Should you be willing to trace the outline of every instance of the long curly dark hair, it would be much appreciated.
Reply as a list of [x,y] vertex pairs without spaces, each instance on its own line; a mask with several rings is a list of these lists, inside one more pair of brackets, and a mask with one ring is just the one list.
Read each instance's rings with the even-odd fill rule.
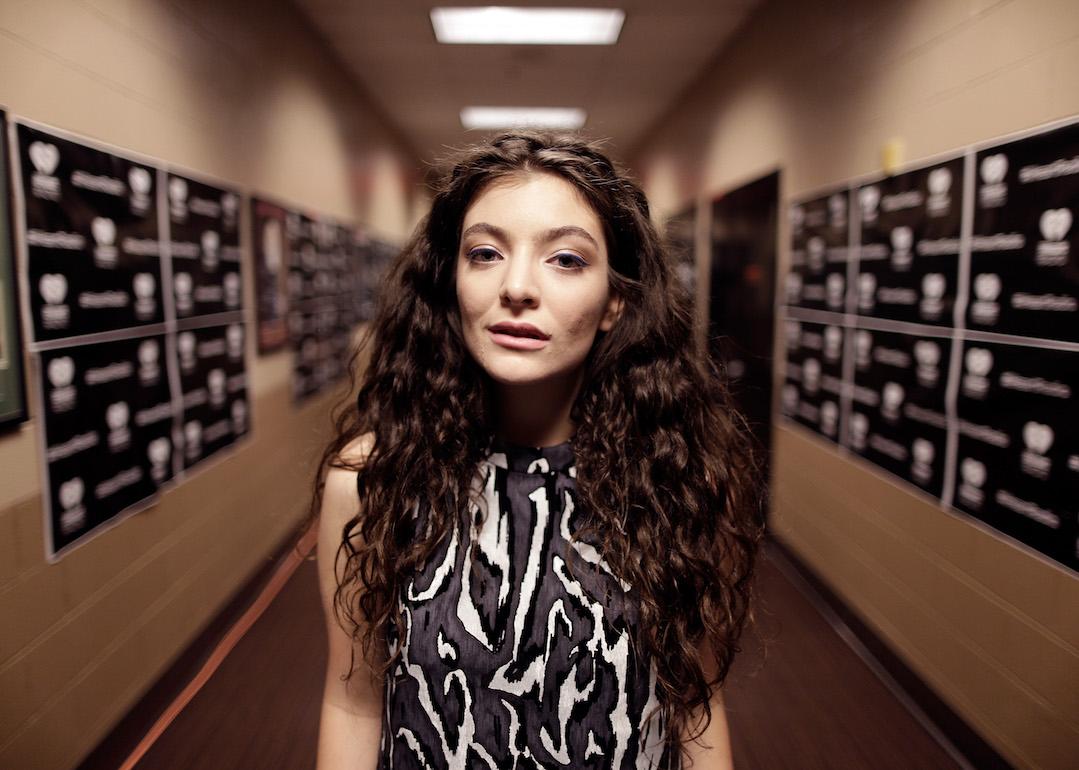
[[[710,695],[726,678],[748,615],[755,557],[764,524],[755,454],[747,427],[733,406],[717,366],[694,342],[690,305],[653,226],[644,193],[593,144],[575,135],[522,131],[499,135],[456,156],[437,187],[430,212],[387,272],[376,315],[352,360],[354,402],[350,398],[334,412],[335,437],[323,452],[310,511],[317,517],[327,467],[355,469],[363,511],[346,525],[337,558],[345,567],[333,601],[336,618],[365,652],[386,642],[387,624],[396,624],[398,640],[406,633],[397,598],[408,576],[425,564],[469,501],[476,467],[490,452],[495,431],[492,384],[465,348],[456,298],[455,269],[462,222],[470,203],[495,180],[531,172],[552,173],[576,186],[604,225],[610,259],[609,287],[623,299],[622,313],[611,331],[597,334],[571,414],[579,500],[591,516],[574,539],[599,532],[600,552],[613,571],[633,587],[639,623],[632,642],[655,662],[660,711],[670,750],[702,734],[711,720]],[[364,462],[349,465],[341,452],[364,433],[374,440]],[[414,531],[413,505],[426,501],[429,525],[423,533]],[[710,649],[716,676],[709,680],[702,657]],[[401,653],[398,648],[379,670],[388,674]],[[692,734],[693,713],[702,713],[700,733]],[[358,362],[370,358],[356,382]]]

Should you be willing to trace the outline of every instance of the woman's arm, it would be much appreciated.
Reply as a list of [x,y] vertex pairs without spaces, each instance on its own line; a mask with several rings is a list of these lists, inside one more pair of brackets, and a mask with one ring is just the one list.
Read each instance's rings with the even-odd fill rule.
[[[341,566],[335,575],[335,560],[345,524],[359,511],[355,471],[331,467],[327,474],[321,507],[317,553],[319,580],[328,636],[328,658],[321,712],[316,770],[375,769],[378,760],[383,700],[382,679],[372,680],[370,662],[364,659],[360,647],[356,645],[356,668],[349,680],[341,681],[349,669],[353,641],[337,622],[333,610],[333,599]],[[351,462],[362,461],[370,450],[370,438],[365,436],[353,443],[343,454]]]
[[693,761],[692,770],[733,770],[729,732],[723,701],[721,693],[717,690],[710,701],[711,711],[711,721],[705,732],[694,741],[687,741],[686,746],[688,755]]
[[[729,732],[722,692],[718,687],[710,697],[711,720],[706,730],[694,741],[685,741],[687,752],[692,761],[692,770],[733,770],[733,764]],[[715,660],[711,652],[711,645],[706,640],[702,645],[702,664],[707,679],[710,680],[716,676]],[[700,721],[703,717],[703,706],[693,716],[691,727],[695,726],[699,729]]]

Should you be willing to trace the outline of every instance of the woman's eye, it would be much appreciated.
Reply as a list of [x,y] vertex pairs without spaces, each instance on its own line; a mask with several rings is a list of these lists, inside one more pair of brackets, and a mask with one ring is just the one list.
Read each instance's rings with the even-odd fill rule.
[[479,262],[488,262],[493,261],[500,256],[495,250],[488,248],[476,248],[469,251],[467,256],[470,261]]
[[565,268],[578,269],[586,267],[588,263],[582,258],[577,255],[570,253],[560,253],[555,255],[552,259],[556,261],[559,266]]

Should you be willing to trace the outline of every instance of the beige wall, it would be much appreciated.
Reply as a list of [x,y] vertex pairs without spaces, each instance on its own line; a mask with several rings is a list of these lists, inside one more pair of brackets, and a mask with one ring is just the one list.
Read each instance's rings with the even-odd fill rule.
[[[696,198],[702,206],[710,197],[779,166],[784,201],[880,168],[883,145],[901,138],[909,161],[1079,113],[1079,5],[1071,0],[926,0],[899,2],[802,2],[790,0],[767,4],[736,37],[736,41],[634,157],[660,220]],[[1022,767],[1074,768],[1079,743],[1079,579],[960,517],[945,513],[920,496],[792,429],[776,429],[773,530],[815,568],[953,708],[1011,761]],[[785,222],[780,231],[781,261],[787,259]]]
[[[419,211],[414,200],[419,177],[413,155],[373,113],[364,99],[291,6],[282,2],[213,2],[209,0],[30,0],[0,3],[0,100],[11,112],[157,158],[240,187],[366,225],[382,238],[403,241]],[[164,495],[160,503],[113,528],[51,566],[45,561],[35,418],[0,440],[0,768],[72,768],[114,724],[302,517],[312,457],[328,434],[328,397],[297,410],[289,404],[289,353],[257,357],[249,334],[249,380],[253,402],[253,438],[235,453]],[[245,306],[252,321],[251,286]]]

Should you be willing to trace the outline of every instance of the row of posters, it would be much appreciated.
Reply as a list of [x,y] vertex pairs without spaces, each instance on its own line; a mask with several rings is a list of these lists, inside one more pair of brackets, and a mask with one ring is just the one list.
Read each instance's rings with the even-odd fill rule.
[[292,392],[297,404],[319,393],[345,375],[355,326],[373,317],[375,296],[389,260],[397,251],[387,243],[366,237],[361,231],[324,217],[316,218],[260,198],[251,199],[254,254],[258,267],[256,292],[259,318],[258,351],[268,352],[289,343],[293,351]]
[[785,283],[786,375],[780,401],[782,413],[941,501],[1073,569],[1079,570],[1079,440],[1067,429],[1079,416],[1075,393],[1079,385],[1079,229],[1071,226],[1079,202],[1079,122],[966,152],[886,178],[859,183],[796,203],[790,208],[791,268]]
[[32,124],[14,124],[17,222],[21,234],[25,324],[37,377],[42,443],[48,557],[53,559],[106,524],[148,505],[161,489],[248,434],[250,430],[238,192]]
[[[237,190],[183,173],[156,162],[19,119],[7,130],[14,160],[15,224],[20,237],[21,309],[36,381],[42,440],[47,557],[54,560],[95,533],[152,503],[161,490],[240,443],[251,432],[242,250],[243,198]],[[371,317],[378,282],[393,251],[387,243],[366,240],[357,229],[253,197],[249,209],[254,257],[255,342],[260,354],[290,346],[293,360],[293,392],[297,402],[319,392],[344,375],[355,324]],[[16,324],[5,322],[0,358],[21,361]],[[4,294],[6,275],[0,274],[0,318],[14,317],[14,299]],[[9,394],[0,380],[0,399]]]

